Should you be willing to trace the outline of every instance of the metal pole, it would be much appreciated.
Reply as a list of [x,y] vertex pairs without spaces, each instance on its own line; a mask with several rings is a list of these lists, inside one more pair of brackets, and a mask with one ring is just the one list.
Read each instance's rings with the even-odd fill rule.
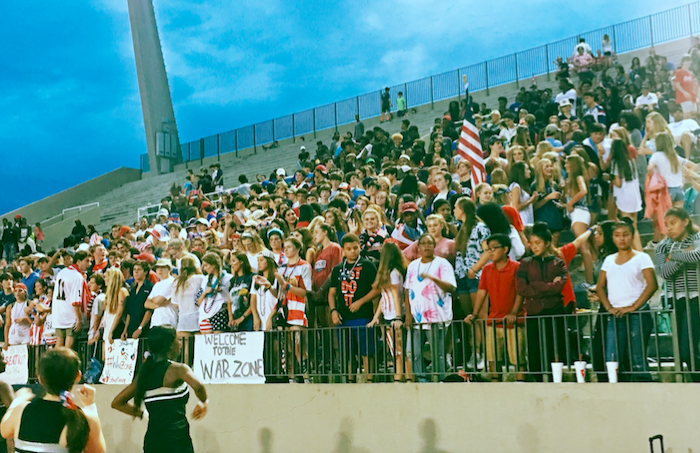
[[612,31],[613,37],[612,36],[613,42],[612,41],[613,46],[613,49],[616,55],[617,53],[617,49],[616,30],[616,25],[613,25],[613,27]]
[[236,156],[238,159],[238,129],[236,129],[235,132],[235,148]]
[[257,149],[256,132],[256,126],[254,123],[253,128],[253,134],[254,150],[254,154],[257,154]]
[[217,134],[217,161],[221,162],[220,161],[220,134]]
[[431,106],[431,110],[435,109],[434,108],[434,104],[433,89],[433,77],[431,74],[430,79],[430,92]]
[[293,114],[291,115],[292,119],[292,129],[293,139],[293,143],[296,143],[295,128],[295,115],[297,114]]
[[314,138],[317,138],[316,133],[316,109],[314,108],[312,112],[313,112],[313,126]]
[[485,68],[485,73],[486,89],[486,93],[488,97],[490,95],[489,90],[488,71],[488,61],[484,62]]
[[545,51],[546,67],[547,77],[547,81],[551,81],[550,74],[550,61],[549,56],[548,45],[545,45]]
[[338,130],[337,113],[337,102],[335,102],[334,105],[334,114],[335,132],[339,131]]
[[691,4],[688,4],[687,6],[688,10],[689,26],[689,35],[691,39],[691,46],[692,44],[693,28],[692,13]]
[[408,111],[408,100],[407,89],[407,85],[408,84],[404,83],[404,90],[403,92],[406,104],[406,108]]
[[356,96],[356,113],[359,117],[360,114],[359,101],[359,96]]
[[520,87],[519,82],[518,70],[517,57],[517,53],[514,53],[514,63],[515,69],[516,87],[518,88]]
[[648,16],[649,20],[650,38],[651,45],[652,49],[654,47],[653,30],[652,16],[650,15]]
[[461,104],[461,90],[460,86],[461,84],[460,75],[460,71],[458,70],[456,70],[457,80],[458,98],[458,102],[459,100]]
[[275,120],[272,120],[272,138],[273,144],[275,141]]
[[205,143],[203,138],[201,138],[200,141],[200,165],[203,165],[204,153],[204,149]]

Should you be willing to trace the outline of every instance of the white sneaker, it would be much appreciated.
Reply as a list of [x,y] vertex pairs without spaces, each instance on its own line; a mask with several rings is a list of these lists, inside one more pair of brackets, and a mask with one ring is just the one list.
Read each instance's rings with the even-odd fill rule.
[[642,248],[645,250],[656,250],[654,249],[658,246],[658,242],[650,241]]

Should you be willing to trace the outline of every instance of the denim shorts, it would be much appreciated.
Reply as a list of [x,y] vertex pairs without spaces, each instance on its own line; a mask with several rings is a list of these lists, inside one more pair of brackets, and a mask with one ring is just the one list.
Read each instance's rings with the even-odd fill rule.
[[668,187],[669,192],[671,199],[672,203],[678,202],[682,202],[685,200],[684,195],[684,191],[683,193],[682,187]]

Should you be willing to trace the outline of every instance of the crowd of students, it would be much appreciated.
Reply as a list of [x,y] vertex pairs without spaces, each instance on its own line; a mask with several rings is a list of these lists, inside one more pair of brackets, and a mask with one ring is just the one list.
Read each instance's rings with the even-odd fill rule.
[[[65,248],[51,253],[6,254],[0,279],[5,345],[19,344],[71,346],[84,333],[91,344],[148,336],[150,327],[172,325],[180,336],[255,329],[284,335],[269,335],[266,363],[296,381],[321,368],[353,376],[377,370],[376,343],[389,344],[395,380],[423,380],[429,372],[441,376],[458,367],[468,368],[445,336],[458,337],[463,351],[495,372],[500,361],[514,366],[520,379],[526,371],[537,379],[550,370],[548,362],[567,354],[565,316],[576,312],[576,293],[583,293],[610,318],[597,324],[600,360],[617,358],[639,377],[648,371],[645,350],[651,329],[648,301],[657,289],[656,272],[669,282],[667,295],[677,313],[682,360],[695,367],[700,336],[696,267],[700,257],[693,249],[699,237],[688,213],[694,213],[700,176],[695,173],[697,92],[700,51],[695,45],[676,70],[666,59],[652,53],[643,68],[634,63],[628,73],[606,50],[597,65],[584,67],[588,50],[581,42],[571,63],[562,62],[558,76],[561,92],[555,96],[548,90],[521,90],[512,104],[499,98],[499,107],[489,112],[485,105],[453,102],[424,137],[406,118],[392,135],[382,127],[354,127],[363,135],[337,134],[329,144],[319,143],[313,159],[304,148],[294,175],[281,168],[251,184],[242,176],[240,186],[224,191],[220,168],[189,174],[184,185],[174,184],[157,214],[131,225],[115,225],[104,234],[77,225]],[[456,149],[465,108],[472,108],[484,151],[487,182],[473,185],[471,164]],[[655,225],[656,264],[643,252],[636,227],[643,210]],[[339,334],[320,346],[307,332],[310,327],[339,328]],[[347,364],[315,359],[317,351],[348,350]],[[582,263],[584,281],[574,289],[570,274]],[[571,230],[575,239],[563,245],[562,234]],[[205,186],[217,190],[217,196],[205,196]],[[627,96],[641,94],[631,106]]]

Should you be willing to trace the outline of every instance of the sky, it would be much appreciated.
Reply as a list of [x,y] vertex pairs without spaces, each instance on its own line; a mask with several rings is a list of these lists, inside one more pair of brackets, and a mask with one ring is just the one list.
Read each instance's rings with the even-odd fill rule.
[[[181,143],[303,110],[529,48],[685,4],[688,0],[636,0],[569,2],[558,0],[493,0],[489,2],[409,0],[283,2],[279,0],[196,1],[192,0],[153,0]],[[0,199],[1,214],[123,166],[138,168],[140,155],[147,152],[126,0],[14,1],[0,2],[0,42],[4,43],[0,69],[0,139],[6,195]]]

